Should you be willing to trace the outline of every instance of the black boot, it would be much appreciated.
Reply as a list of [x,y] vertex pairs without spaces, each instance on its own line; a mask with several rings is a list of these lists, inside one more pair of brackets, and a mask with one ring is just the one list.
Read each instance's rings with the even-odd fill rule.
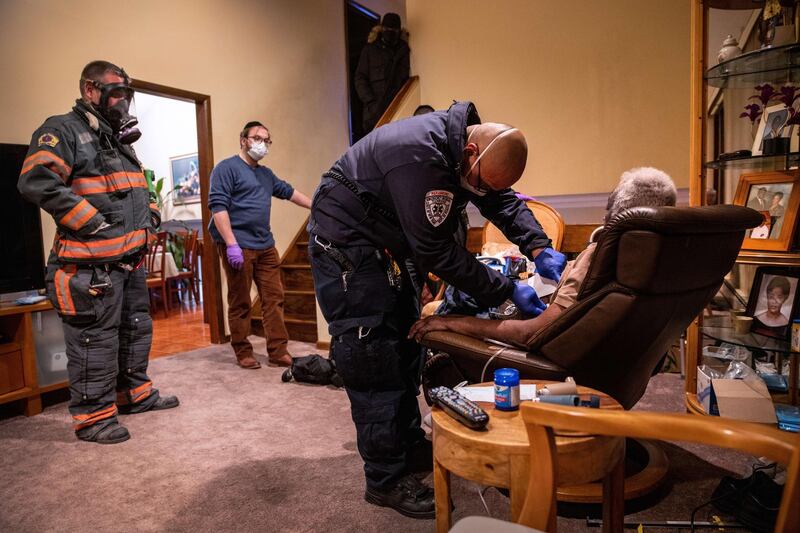
[[176,396],[159,396],[159,398],[151,405],[143,409],[140,404],[131,404],[118,406],[118,410],[120,414],[136,414],[144,412],[169,409],[179,406],[180,402]]
[[410,474],[397,481],[395,485],[385,491],[367,488],[364,500],[375,505],[389,507],[406,516],[419,519],[435,519],[435,506],[433,489],[423,484]]
[[96,424],[87,428],[76,431],[76,435],[78,439],[90,442],[95,442],[99,444],[113,444],[127,441],[130,437],[128,430],[117,422],[105,425],[100,425]]

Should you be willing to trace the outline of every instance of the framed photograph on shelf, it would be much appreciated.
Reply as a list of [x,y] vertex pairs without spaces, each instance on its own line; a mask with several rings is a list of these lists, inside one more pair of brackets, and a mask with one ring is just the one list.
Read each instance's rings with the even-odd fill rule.
[[194,153],[170,158],[170,167],[173,186],[173,204],[178,205],[196,203],[200,202],[200,183],[198,153]]
[[800,282],[800,269],[784,267],[759,267],[756,272],[754,280],[748,300],[746,315],[753,318],[751,332],[773,337],[788,338],[792,321],[800,311],[798,286]]
[[746,206],[762,213],[763,221],[761,225],[746,232],[742,248],[749,250],[774,251],[787,251],[791,248],[792,239],[796,229],[798,212],[800,205],[800,171],[789,171],[785,172],[769,172],[746,174],[740,176],[733,204]]
[[783,104],[778,104],[766,108],[761,117],[752,148],[752,156],[768,155],[764,153],[764,141],[767,140],[782,137],[786,139],[787,147],[793,129],[793,125],[785,126],[790,116],[790,110]]

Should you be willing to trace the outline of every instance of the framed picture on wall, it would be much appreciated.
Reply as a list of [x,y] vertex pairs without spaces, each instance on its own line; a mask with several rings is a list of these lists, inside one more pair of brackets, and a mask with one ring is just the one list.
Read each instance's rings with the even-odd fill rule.
[[763,217],[761,225],[746,232],[742,248],[752,250],[788,251],[790,247],[797,223],[798,208],[800,204],[800,174],[797,170],[790,172],[766,172],[741,175],[733,203],[751,208],[761,213]]
[[173,186],[173,204],[178,205],[196,203],[200,202],[200,183],[198,153],[194,153],[170,158],[170,167]]
[[779,338],[787,338],[790,333],[791,322],[800,311],[798,304],[799,298],[798,285],[800,281],[800,269],[781,267],[759,267],[756,273],[748,301],[746,315],[753,318],[751,332]]

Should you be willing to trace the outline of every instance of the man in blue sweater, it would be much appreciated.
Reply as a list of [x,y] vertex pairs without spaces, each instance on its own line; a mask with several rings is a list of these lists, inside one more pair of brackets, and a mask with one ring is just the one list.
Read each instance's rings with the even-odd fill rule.
[[269,362],[281,366],[290,366],[291,357],[287,350],[288,334],[284,322],[283,308],[284,298],[279,269],[280,259],[270,227],[271,196],[293,202],[301,207],[310,208],[310,199],[274,174],[270,168],[257,164],[267,154],[272,143],[269,130],[260,122],[254,121],[246,124],[240,134],[240,153],[222,161],[212,171],[208,204],[213,216],[208,228],[218,248],[227,278],[228,292],[228,315],[232,344],[239,366],[248,369],[258,369],[261,365],[255,357],[249,340],[251,307],[250,290],[254,280],[261,300],[263,322]]

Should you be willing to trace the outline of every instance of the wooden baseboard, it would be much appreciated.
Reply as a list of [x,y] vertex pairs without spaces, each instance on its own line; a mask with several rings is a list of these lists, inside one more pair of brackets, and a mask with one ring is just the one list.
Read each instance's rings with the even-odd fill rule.
[[325,350],[329,352],[331,345],[330,341],[317,341],[316,343],[316,347],[321,350]]

